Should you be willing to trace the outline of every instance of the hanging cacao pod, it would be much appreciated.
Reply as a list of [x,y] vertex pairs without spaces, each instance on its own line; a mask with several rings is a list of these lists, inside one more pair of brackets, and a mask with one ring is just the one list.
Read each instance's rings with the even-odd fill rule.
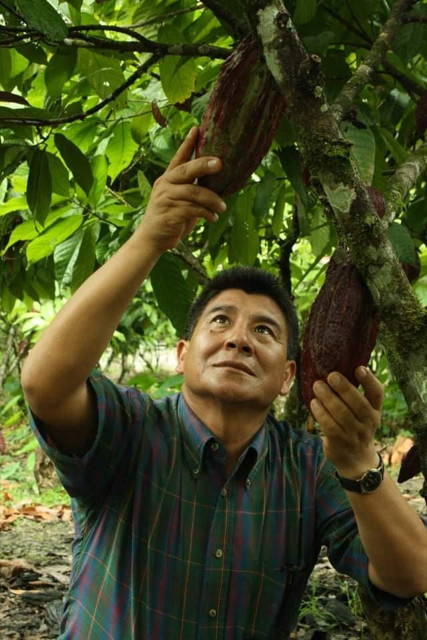
[[286,100],[280,92],[262,56],[258,43],[254,37],[249,36],[240,43],[226,60],[223,65],[203,116],[199,130],[199,136],[196,148],[196,156],[213,155],[222,158],[223,168],[218,174],[203,177],[198,182],[222,195],[229,195],[239,190],[257,167],[269,149],[286,107]]
[[325,281],[312,306],[304,333],[301,360],[300,383],[301,391],[304,402],[308,408],[314,395],[312,387],[316,380],[325,379],[330,372],[335,371],[341,372],[352,384],[358,385],[354,372],[358,366],[367,364],[375,344],[379,326],[379,315],[375,307],[370,291],[356,268],[346,257],[341,261],[337,251],[331,257],[327,271]]

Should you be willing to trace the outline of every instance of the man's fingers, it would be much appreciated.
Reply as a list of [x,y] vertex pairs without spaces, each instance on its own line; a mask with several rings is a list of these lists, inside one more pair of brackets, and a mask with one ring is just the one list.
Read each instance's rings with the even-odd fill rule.
[[362,386],[366,397],[374,409],[381,410],[384,398],[384,393],[383,386],[375,376],[368,368],[360,366],[356,369],[355,374],[358,381]]
[[192,184],[196,179],[205,175],[217,173],[222,168],[222,164],[219,158],[209,156],[205,156],[190,160],[171,169],[168,169],[165,175],[168,181],[174,184]]
[[182,204],[186,202],[191,206],[195,205],[205,209],[209,209],[215,213],[223,213],[226,209],[226,205],[218,195],[209,189],[196,185],[179,184],[174,186],[169,185],[167,193],[168,199],[168,204],[178,202]]
[[176,152],[174,156],[170,162],[168,166],[167,171],[171,170],[178,166],[191,160],[198,133],[198,127],[192,127],[184,140]]

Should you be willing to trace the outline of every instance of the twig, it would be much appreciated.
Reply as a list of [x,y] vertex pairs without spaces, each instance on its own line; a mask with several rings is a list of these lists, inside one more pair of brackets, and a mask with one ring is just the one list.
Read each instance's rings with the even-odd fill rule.
[[231,51],[225,48],[212,46],[205,44],[175,44],[159,43],[145,38],[141,36],[138,41],[133,41],[127,42],[89,36],[79,33],[78,39],[66,38],[63,43],[70,46],[84,47],[86,42],[86,46],[123,52],[153,53],[162,57],[166,55],[175,55],[205,57],[224,59],[230,55]]
[[377,70],[377,74],[387,74],[396,79],[406,90],[411,97],[415,96],[419,96],[425,92],[426,88],[421,85],[417,83],[412,79],[405,75],[394,67],[390,62],[384,60],[383,65],[385,71]]
[[[232,35],[240,39],[249,33],[249,25],[245,17],[238,19],[234,13],[224,7],[225,3],[220,0],[203,0],[203,4],[214,13],[215,16],[225,25],[226,25]],[[232,2],[230,6],[234,6]]]
[[22,16],[11,7],[1,0],[0,1],[0,6],[1,6],[15,16],[17,19],[26,23],[26,22]]
[[372,43],[372,41],[366,33],[358,28],[351,22],[345,19],[341,14],[337,12],[333,9],[327,6],[322,4],[322,8],[334,18],[349,29],[349,31],[357,35],[363,40],[365,40],[370,46]]
[[172,253],[178,257],[198,275],[202,283],[206,285],[209,279],[205,270],[202,265],[184,243],[180,242],[177,248],[173,249]]
[[7,116],[5,117],[0,117],[0,123],[7,124],[23,124],[49,126],[53,127],[63,124],[85,119],[89,116],[99,111],[114,100],[137,80],[149,67],[157,62],[160,57],[153,55],[145,62],[121,85],[114,90],[112,94],[93,107],[85,112],[71,116],[47,120],[39,118],[15,118]]
[[351,108],[357,94],[369,81],[376,68],[382,63],[385,58],[392,41],[402,24],[403,16],[412,6],[417,0],[397,0],[392,9],[389,17],[375,41],[369,53],[343,88],[331,109],[337,119],[341,120],[346,112]]
[[203,9],[203,3],[198,3],[194,6],[186,9],[182,9],[163,14],[152,18],[143,22],[132,25],[131,28],[137,28],[146,26],[160,22],[164,22],[164,20],[175,16],[193,12],[198,10]]

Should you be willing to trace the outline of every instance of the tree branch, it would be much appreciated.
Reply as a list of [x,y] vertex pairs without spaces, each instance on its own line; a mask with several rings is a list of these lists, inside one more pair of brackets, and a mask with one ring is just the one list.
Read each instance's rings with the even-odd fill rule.
[[352,106],[356,96],[359,92],[369,81],[375,70],[384,60],[394,38],[402,24],[404,14],[415,4],[416,0],[397,0],[392,9],[389,17],[377,38],[373,44],[369,53],[353,75],[345,85],[339,95],[332,107],[332,111],[337,119],[341,120],[345,114]]
[[7,3],[3,2],[3,0],[0,0],[0,6],[1,6],[7,11],[13,15],[19,20],[25,22],[25,21],[21,15],[17,12],[16,12],[14,8],[10,7]]
[[247,21],[245,16],[240,11],[240,18],[237,17],[236,10],[232,11],[229,7],[240,3],[230,3],[224,0],[203,0],[203,4],[209,9],[210,9],[231,35],[237,39],[241,39],[247,35],[250,29],[250,26]]
[[[266,62],[288,103],[287,115],[295,126],[299,149],[321,199],[332,212],[340,239],[349,249],[353,262],[364,278],[381,313],[381,317],[391,337],[387,344],[387,353],[393,353],[396,361],[405,362],[406,371],[413,371],[410,377],[400,370],[394,372],[405,397],[417,435],[424,433],[427,419],[427,363],[425,349],[427,341],[427,315],[404,274],[386,233],[386,225],[376,214],[366,189],[353,163],[350,152],[351,144],[343,138],[336,116],[327,103],[323,87],[319,59],[307,53],[292,23],[289,12],[280,0],[264,0],[257,5],[258,32],[263,45]],[[423,472],[427,475],[427,454],[422,460]],[[413,2],[396,2],[401,10]]]
[[137,80],[149,67],[157,62],[160,56],[153,55],[146,61],[121,85],[114,90],[112,94],[93,107],[84,112],[70,116],[52,119],[30,118],[4,117],[0,116],[0,121],[3,125],[20,124],[31,125],[50,126],[54,127],[60,125],[73,122],[78,120],[82,120],[99,111],[114,100]]
[[372,41],[366,33],[355,26],[355,24],[345,19],[341,14],[330,7],[326,6],[327,5],[322,5],[322,9],[328,13],[339,22],[348,28],[350,32],[351,32],[358,36],[363,40],[369,45],[372,46]]
[[165,20],[175,16],[184,14],[196,11],[203,8],[203,3],[198,3],[193,7],[172,11],[150,19],[143,22],[132,25],[131,28],[137,28],[142,27],[161,22],[164,22]]
[[189,267],[196,273],[200,280],[203,285],[207,285],[209,278],[201,262],[194,256],[192,251],[189,248],[184,242],[180,242],[177,248],[173,249],[172,253],[178,257]]
[[424,143],[398,168],[390,179],[388,188],[385,197],[387,202],[386,215],[384,219],[389,225],[400,213],[404,202],[408,195],[410,190],[415,184],[422,174],[427,171],[427,143]]
[[[89,36],[79,33],[78,38],[65,38],[64,43],[69,46],[73,46],[82,47],[87,46],[92,48],[103,49],[122,52],[145,53],[152,53],[160,57],[167,55],[175,55],[205,57],[225,59],[230,55],[231,51],[225,48],[212,46],[205,44],[169,44],[152,41],[138,34],[138,40],[127,42]],[[75,30],[70,30],[72,36]]]
[[396,79],[408,93],[411,97],[416,96],[420,96],[427,90],[422,85],[417,83],[411,78],[405,75],[400,71],[395,68],[390,62],[384,61],[382,65],[384,67],[384,71],[377,70],[377,74],[387,74]]

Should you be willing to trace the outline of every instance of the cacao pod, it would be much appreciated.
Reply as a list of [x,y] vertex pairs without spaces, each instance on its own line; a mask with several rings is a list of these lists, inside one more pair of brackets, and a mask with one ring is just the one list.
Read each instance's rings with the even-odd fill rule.
[[286,100],[282,95],[264,61],[258,44],[254,37],[249,36],[240,43],[226,60],[223,65],[203,116],[199,130],[199,136],[196,148],[196,156],[213,155],[222,158],[223,168],[219,173],[201,178],[198,182],[222,195],[229,195],[239,190],[257,167],[269,149],[286,107]]
[[375,307],[370,291],[356,268],[346,257],[341,261],[336,250],[331,258],[327,271],[325,281],[312,306],[304,333],[301,359],[300,386],[304,402],[309,409],[310,402],[314,395],[312,387],[316,380],[325,379],[330,372],[335,371],[341,372],[354,386],[358,384],[354,374],[355,370],[358,366],[367,364],[375,344],[379,326],[379,315]]
[[398,482],[401,483],[417,475],[421,472],[421,464],[418,451],[418,447],[415,443],[408,452],[402,461],[398,477]]

